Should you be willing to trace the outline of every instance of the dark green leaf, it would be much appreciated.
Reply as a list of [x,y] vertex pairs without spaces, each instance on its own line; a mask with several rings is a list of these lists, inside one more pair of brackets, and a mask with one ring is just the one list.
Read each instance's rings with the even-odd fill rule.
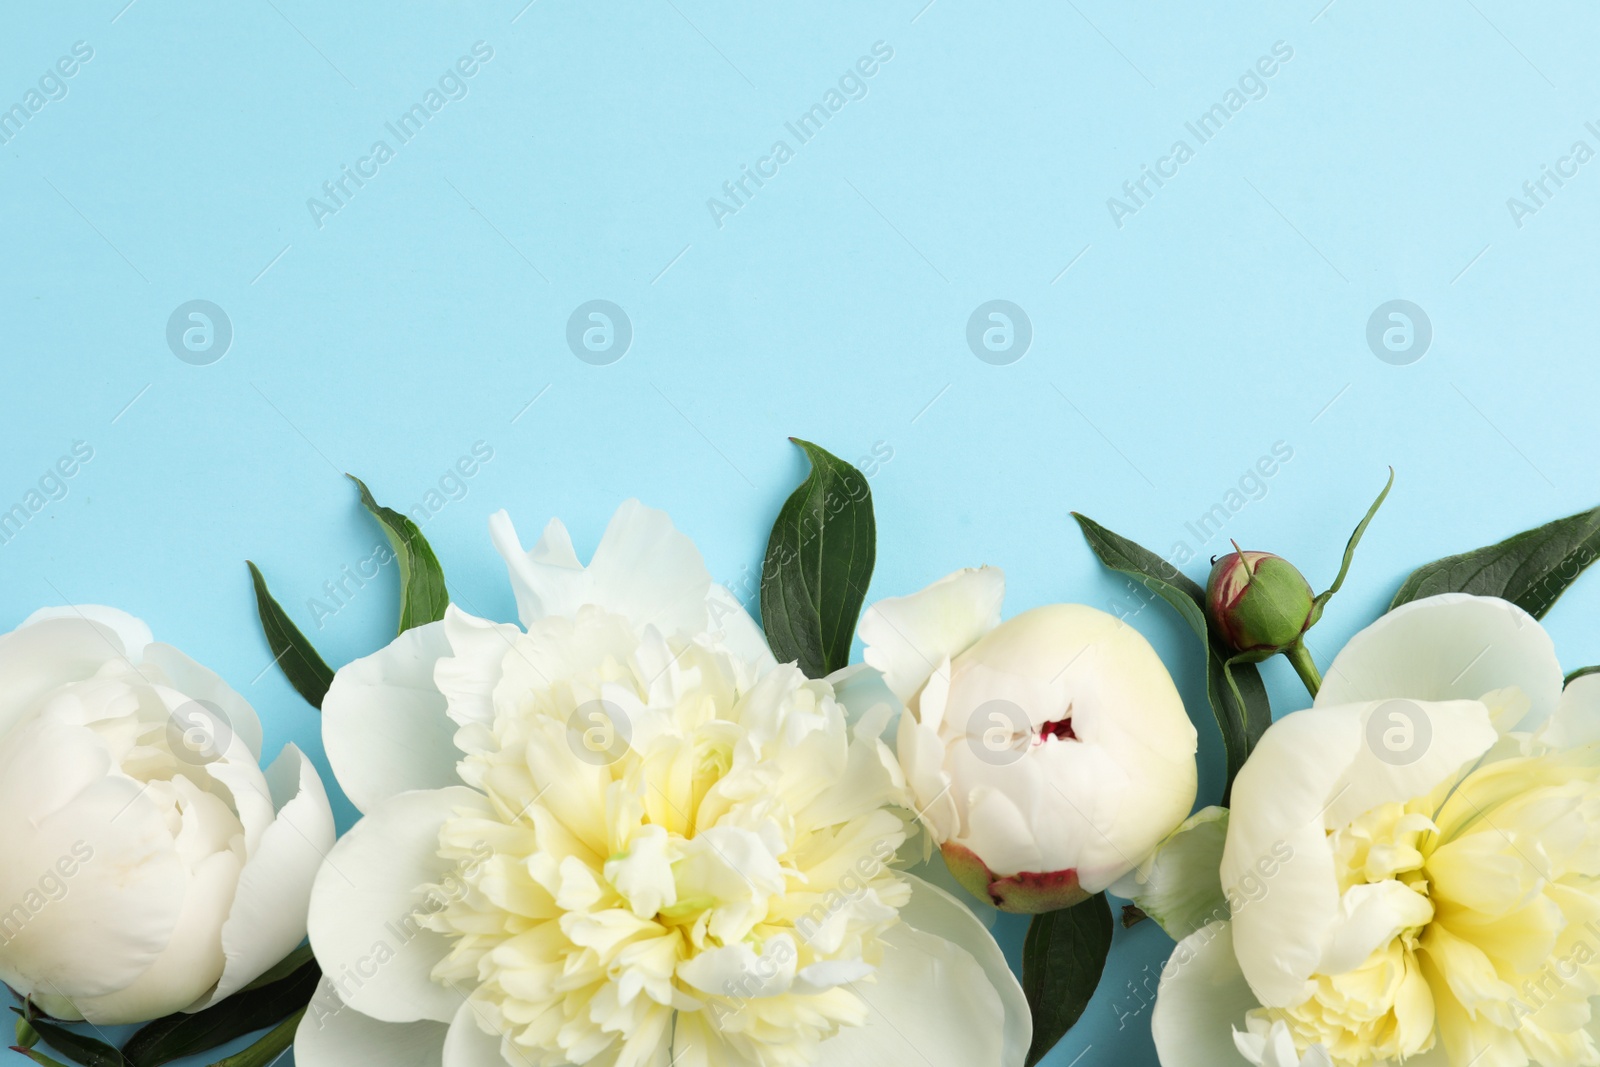
[[1308,627],[1318,621],[1326,604],[1342,586],[1351,565],[1356,548],[1371,522],[1392,488],[1394,481],[1394,470],[1390,466],[1388,479],[1385,486],[1368,510],[1348,540],[1339,571],[1331,586],[1315,598]]
[[1254,665],[1246,662],[1229,662],[1232,652],[1214,635],[1207,620],[1204,589],[1163,558],[1078,513],[1072,513],[1092,550],[1105,566],[1133,578],[1175,608],[1207,647],[1207,696],[1221,733],[1227,759],[1227,789],[1272,720],[1267,692]]
[[123,1049],[131,1067],[152,1067],[212,1049],[238,1037],[277,1023],[288,1015],[304,1008],[315,990],[321,974],[317,964],[312,961],[303,963],[288,976],[271,983],[238,993],[216,1005],[194,1014],[176,1013],[148,1024],[132,1036]]
[[303,698],[319,709],[333,678],[334,673],[269,592],[263,576],[255,564],[246,560],[252,576],[261,625],[275,659],[292,685]]
[[1600,673],[1600,665],[1594,665],[1577,669],[1566,675],[1564,679],[1564,686],[1569,685],[1574,681],[1580,678],[1593,674]]
[[20,1046],[12,1046],[11,1050],[24,1056],[43,1067],[67,1067],[64,1064],[32,1048]]
[[813,467],[808,477],[784,504],[771,532],[763,569],[760,596],[763,625],[772,651],[780,662],[796,661],[807,677],[818,678],[847,665],[856,625],[875,562],[875,523],[868,481],[862,472],[809,442],[790,438],[805,451]]
[[303,1006],[259,1040],[241,1052],[213,1063],[210,1067],[268,1067],[293,1043],[298,1026],[306,1010]]
[[1403,604],[1436,594],[1456,592],[1503,598],[1517,604],[1537,618],[1542,618],[1565,590],[1600,553],[1600,507],[1545,524],[1489,546],[1436,561],[1416,570],[1405,580],[1390,606],[1391,610]]
[[441,565],[431,547],[413,521],[399,512],[378,504],[364,483],[357,476],[346,474],[359,489],[361,502],[372,515],[378,519],[399,563],[401,584],[399,632],[442,619],[449,600]]
[[1060,1040],[1083,1014],[1100,980],[1111,945],[1113,926],[1112,912],[1103,892],[1073,907],[1034,916],[1024,944],[1022,984],[1031,1010],[1034,1027],[1033,1042],[1026,1059],[1027,1067],[1037,1064]]
[[[79,1034],[62,1025],[46,1021],[42,1017],[34,1016],[29,1019],[31,1026],[46,1044],[72,1061],[85,1067],[127,1067],[124,1057],[115,1047],[96,1039]],[[22,1011],[12,1008],[21,1017],[26,1017]],[[54,1062],[47,1059],[35,1062]]]

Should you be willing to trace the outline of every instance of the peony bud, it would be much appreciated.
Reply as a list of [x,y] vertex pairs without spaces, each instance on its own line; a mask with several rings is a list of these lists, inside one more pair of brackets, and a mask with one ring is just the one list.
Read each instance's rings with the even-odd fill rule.
[[1216,559],[1207,584],[1207,608],[1214,624],[1235,651],[1274,653],[1295,645],[1315,619],[1315,596],[1306,580],[1294,566],[1281,557],[1267,553],[1237,550]]
[[1160,658],[1137,631],[1107,614],[1082,605],[1056,604],[1037,607],[1002,622],[1003,575],[993,567],[954,574],[917,593],[876,603],[859,624],[867,662],[905,706],[898,730],[898,753],[916,811],[954,878],[976,896],[1005,911],[1034,914],[1067,907],[1105,889],[1146,857],[1190,813],[1197,792],[1196,731]]

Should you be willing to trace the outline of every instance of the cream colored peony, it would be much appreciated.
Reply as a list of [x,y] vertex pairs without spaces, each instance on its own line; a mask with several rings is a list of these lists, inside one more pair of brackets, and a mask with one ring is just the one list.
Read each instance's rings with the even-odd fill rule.
[[1236,904],[1230,921],[1212,923],[1181,942],[1163,976],[1152,1028],[1166,1067],[1220,1067],[1233,1064],[1446,1065],[1453,1067],[1592,1067],[1600,1058],[1600,813],[1600,677],[1579,678],[1565,688],[1550,638],[1531,616],[1503,600],[1449,594],[1404,605],[1357,635],[1334,661],[1312,709],[1288,715],[1270,728],[1235,781],[1220,887]]
[[840,699],[850,678],[814,682],[773,659],[753,622],[723,588],[713,584],[695,548],[662,514],[630,501],[618,511],[588,567],[580,566],[564,528],[553,522],[533,550],[524,553],[503,512],[490,525],[509,566],[524,628],[483,621],[457,609],[339,672],[325,702],[325,743],[338,778],[365,816],[336,846],[313,889],[310,940],[327,977],[300,1026],[295,1050],[301,1067],[338,1067],[363,1062],[441,1067],[566,1067],[879,1067],[891,1063],[1021,1066],[1032,1033],[1026,1003],[996,944],[971,913],[944,892],[890,866],[906,835],[901,772],[880,736],[889,723],[889,701],[854,713]]
[[1147,641],[1133,628],[1102,611],[1076,604],[1045,605],[1000,622],[1005,576],[995,567],[957,571],[913,595],[879,601],[867,611],[860,625],[867,663],[877,668],[908,710],[900,719],[898,749],[918,811],[956,878],[975,895],[1006,911],[1034,913],[1068,907],[1108,887],[1135,866],[1191,812],[1197,790],[1196,731],[1166,669]]
[[305,914],[314,876],[334,838],[334,820],[321,781],[309,761],[290,744],[264,772],[259,765],[262,730],[253,708],[221,679],[171,646],[154,642],[145,622],[114,608],[86,605],[41,610],[0,640],[0,905],[0,979],[57,1017],[101,1024],[131,1023],[206,1007],[242,989],[290,953],[306,936]]

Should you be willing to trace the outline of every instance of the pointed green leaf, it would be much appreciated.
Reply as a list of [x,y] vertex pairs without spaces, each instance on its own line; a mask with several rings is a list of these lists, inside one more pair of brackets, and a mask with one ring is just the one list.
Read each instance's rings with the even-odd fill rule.
[[20,1046],[11,1046],[11,1051],[21,1054],[42,1067],[67,1067],[63,1063],[40,1052],[35,1048]]
[[297,1029],[307,1008],[301,1007],[251,1046],[240,1052],[213,1063],[210,1067],[270,1067],[293,1043]]
[[441,566],[436,555],[416,524],[402,513],[378,504],[365,484],[357,476],[346,474],[358,488],[362,504],[379,522],[399,562],[401,584],[399,632],[442,619],[450,602]]
[[[75,1063],[90,1067],[127,1067],[126,1061],[116,1048],[102,1041],[78,1033],[64,1026],[36,1015],[28,1019],[31,1026],[46,1044]],[[23,1011],[13,1008],[18,1017],[26,1017]],[[34,1062],[55,1062],[47,1059]],[[31,1051],[18,1048],[26,1054]]]
[[319,709],[335,674],[270,593],[260,570],[253,562],[246,560],[252,577],[261,625],[275,660],[291,684],[304,699]]
[[1225,804],[1235,776],[1272,720],[1269,698],[1255,666],[1232,657],[1231,651],[1212,633],[1206,615],[1204,589],[1163,558],[1076,512],[1072,513],[1092,550],[1105,566],[1133,578],[1175,608],[1207,647],[1207,693],[1224,743],[1227,765]]
[[875,562],[875,522],[868,481],[861,471],[808,441],[790,438],[805,451],[812,465],[811,473],[784,504],[771,532],[763,569],[760,596],[763,625],[772,651],[780,662],[796,661],[807,677],[820,678],[848,664],[852,640]]
[[1037,1064],[1081,1017],[1099,983],[1112,942],[1113,918],[1104,892],[1072,907],[1035,916],[1030,925],[1024,943],[1022,985],[1031,1010],[1034,1026],[1033,1042],[1026,1059],[1027,1067]]
[[1324,607],[1331,598],[1342,586],[1352,563],[1355,551],[1362,537],[1392,488],[1394,481],[1394,470],[1390,466],[1388,479],[1385,486],[1368,510],[1348,540],[1340,568],[1335,579],[1329,588],[1315,598],[1308,628],[1320,619]]
[[308,1004],[321,976],[319,966],[313,960],[302,962],[286,976],[272,982],[242,991],[211,1007],[193,1014],[177,1013],[149,1023],[133,1035],[123,1048],[130,1067],[153,1067],[215,1048],[236,1038],[274,1024]]
[[1507,599],[1540,619],[1600,552],[1600,507],[1545,524],[1489,546],[1436,561],[1413,572],[1402,585],[1390,606],[1391,610],[1411,601],[1442,593],[1459,592]]

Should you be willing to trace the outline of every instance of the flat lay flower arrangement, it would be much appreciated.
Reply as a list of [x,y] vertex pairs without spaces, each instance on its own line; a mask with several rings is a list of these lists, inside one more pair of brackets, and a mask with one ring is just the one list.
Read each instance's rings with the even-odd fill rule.
[[[15,1052],[39,1064],[152,1067],[256,1035],[228,1067],[270,1064],[292,1046],[302,1067],[579,1067],[1032,1067],[1074,1026],[1097,986],[1118,924],[1157,923],[1175,940],[1149,1023],[1166,1067],[1574,1066],[1600,1061],[1600,668],[1564,671],[1540,620],[1600,550],[1600,508],[1417,569],[1384,613],[1320,667],[1306,646],[1395,480],[1354,528],[1332,582],[1319,594],[1287,559],[1234,545],[1201,584],[1165,559],[1084,516],[1074,516],[1093,554],[1178,613],[1205,649],[1207,709],[1186,707],[1163,662],[1129,621],[1071,602],[1006,615],[1003,573],[977,565],[867,605],[877,546],[866,476],[819,447],[800,441],[812,469],[776,517],[761,574],[758,623],[661,510],[623,502],[586,565],[559,520],[528,545],[503,511],[487,522],[516,599],[516,621],[485,619],[451,602],[442,565],[413,522],[351,481],[387,539],[402,582],[397,637],[334,671],[272,597],[264,571],[250,563],[261,625],[281,671],[320,713],[328,765],[362,818],[337,838],[325,781],[292,744],[263,765],[261,720],[226,681],[155,637],[135,615],[101,606],[46,607],[0,640],[0,974],[15,997]],[[1222,804],[1196,809],[1198,729],[1216,721],[1228,763]],[[1015,975],[982,918],[996,909],[1033,917]],[[1282,654],[1308,697],[1273,717],[1261,671]]]

